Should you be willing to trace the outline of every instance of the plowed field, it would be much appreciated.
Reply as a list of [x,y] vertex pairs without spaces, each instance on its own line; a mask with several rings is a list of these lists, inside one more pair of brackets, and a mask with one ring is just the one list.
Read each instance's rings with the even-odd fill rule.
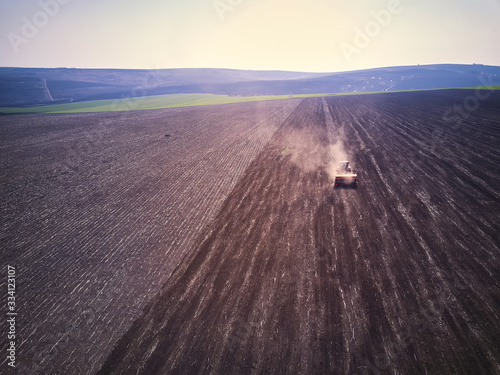
[[[222,206],[218,215],[200,236],[191,255],[181,263],[162,290],[112,352],[100,373],[183,374],[227,374],[430,373],[496,373],[500,372],[499,306],[499,166],[499,109],[486,102],[481,113],[453,128],[441,119],[450,98],[440,95],[406,94],[401,96],[304,99],[242,176]],[[332,189],[328,161],[343,152],[359,167],[359,189]],[[434,128],[442,128],[443,134],[438,140]]]
[[[123,117],[119,115],[9,116],[0,119],[4,140],[2,144],[2,243],[7,244],[1,263],[17,266],[21,312],[19,360],[25,373],[96,374],[148,374],[493,374],[500,373],[500,148],[500,96],[492,95],[456,121],[447,121],[449,111],[475,91],[445,91],[318,98],[180,110],[148,111]],[[332,189],[332,164],[346,157],[358,171],[359,187]],[[88,139],[71,159],[65,150],[78,149],[78,136]]]

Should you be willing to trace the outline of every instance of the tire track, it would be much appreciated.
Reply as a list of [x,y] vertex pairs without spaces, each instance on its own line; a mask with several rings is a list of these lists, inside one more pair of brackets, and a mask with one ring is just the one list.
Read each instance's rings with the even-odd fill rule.
[[[117,118],[118,114],[47,116],[19,116],[15,122],[3,119],[1,203],[5,217],[0,234],[7,245],[2,262],[16,261],[29,298],[24,303],[22,358],[33,358],[33,366],[24,373],[63,371],[68,374],[95,373],[116,343],[100,373],[258,374],[499,373],[500,245],[498,184],[500,159],[497,97],[492,96],[458,128],[443,121],[443,112],[468,92],[449,91],[441,93],[408,93],[318,98],[262,104],[229,105],[221,113],[209,108],[143,112],[138,128],[138,118]],[[360,175],[359,189],[332,189],[326,166],[331,160],[330,145],[338,143],[344,148]],[[62,164],[52,165],[68,147],[79,150]],[[435,129],[444,137],[436,149],[421,148],[432,143]],[[78,146],[75,135],[84,136],[89,132],[86,144]],[[166,147],[164,133],[171,133]]]
[[[465,158],[447,159],[444,152],[435,158],[430,153],[415,159],[432,127],[423,135],[414,129],[414,119],[431,116],[436,127],[445,126],[438,110],[429,111],[421,102],[411,105],[416,96],[401,94],[384,101],[360,97],[343,97],[303,100],[292,115],[280,128],[238,182],[212,224],[198,240],[192,255],[183,262],[158,295],[115,348],[100,373],[239,374],[344,373],[494,373],[499,371],[498,310],[499,242],[495,230],[497,226],[487,208],[498,207],[498,190],[480,174],[474,174]],[[332,189],[325,167],[330,160],[329,145],[341,141],[349,157],[360,170],[359,189]],[[486,133],[500,135],[477,115],[473,126],[484,126]],[[434,184],[432,177],[441,169],[449,177]],[[461,191],[461,186],[474,186],[476,195]],[[446,108],[449,98],[434,104],[439,108]],[[494,155],[492,148],[473,156]],[[400,115],[395,109],[406,108],[411,115]],[[472,211],[483,217],[478,221]]]
[[[190,247],[202,228],[214,218],[224,199],[244,171],[299,101],[282,103],[220,106],[213,108],[137,112],[127,117],[120,113],[30,116],[3,116],[2,121],[2,167],[0,171],[1,204],[3,216],[0,234],[4,248],[1,264],[17,264],[25,293],[22,300],[23,323],[20,327],[23,342],[18,351],[26,373],[61,371],[67,374],[95,373],[114,343],[140,313],[143,307],[157,292]],[[92,318],[82,318],[82,311],[91,311]]]

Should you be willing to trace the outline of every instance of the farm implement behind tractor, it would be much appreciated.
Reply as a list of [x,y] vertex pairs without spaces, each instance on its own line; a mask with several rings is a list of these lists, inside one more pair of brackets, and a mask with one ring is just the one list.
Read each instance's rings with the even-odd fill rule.
[[357,175],[356,171],[352,169],[349,165],[349,161],[341,161],[336,171],[334,185],[334,187],[345,186],[350,186],[356,189],[357,185]]

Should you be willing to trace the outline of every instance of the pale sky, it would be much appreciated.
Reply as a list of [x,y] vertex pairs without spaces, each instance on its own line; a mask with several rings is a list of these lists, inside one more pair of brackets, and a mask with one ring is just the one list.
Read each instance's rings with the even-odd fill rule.
[[478,63],[500,66],[500,0],[228,0],[0,0],[0,66],[42,67],[113,68],[135,68],[140,69],[202,67],[265,70],[289,70],[315,72],[334,72],[388,66],[445,63]]

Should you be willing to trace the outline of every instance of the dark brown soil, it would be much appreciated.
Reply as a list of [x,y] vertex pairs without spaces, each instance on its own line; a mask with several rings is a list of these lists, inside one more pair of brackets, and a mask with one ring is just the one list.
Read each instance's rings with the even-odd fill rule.
[[[444,120],[448,111],[474,91],[445,91],[421,93],[304,99],[248,167],[225,200],[212,222],[205,228],[162,289],[116,345],[98,374],[364,374],[379,373],[406,374],[500,374],[500,236],[498,216],[500,209],[500,151],[500,111],[498,94],[491,97],[457,123]],[[330,144],[340,144],[358,171],[359,188],[333,190],[328,171]]]
[[[252,161],[301,100],[287,100],[192,108],[115,113],[1,116],[0,121],[0,242],[0,268],[6,272],[0,279],[0,290],[6,291],[7,264],[17,268],[17,374],[62,374],[66,375],[95,374],[118,340],[141,314],[144,307],[159,291],[183,256],[190,251],[201,230],[213,220],[225,199]],[[9,373],[5,355],[0,360],[0,373]],[[7,319],[0,319],[0,332],[7,332]],[[6,335],[0,337],[0,349],[6,349]]]

